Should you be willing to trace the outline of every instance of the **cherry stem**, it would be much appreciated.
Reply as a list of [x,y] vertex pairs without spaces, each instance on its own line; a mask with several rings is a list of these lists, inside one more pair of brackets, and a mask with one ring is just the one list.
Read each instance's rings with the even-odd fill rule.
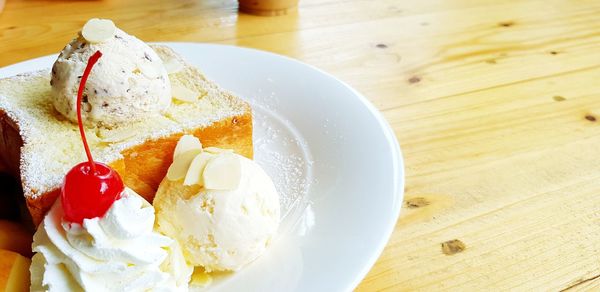
[[77,97],[77,116],[79,129],[80,133],[88,160],[91,166],[92,172],[96,174],[96,169],[94,161],[90,150],[87,141],[83,125],[81,114],[81,107],[83,92],[85,88],[85,85],[92,68],[102,55],[101,51],[96,51],[89,59],[86,67],[82,76],[79,87]]

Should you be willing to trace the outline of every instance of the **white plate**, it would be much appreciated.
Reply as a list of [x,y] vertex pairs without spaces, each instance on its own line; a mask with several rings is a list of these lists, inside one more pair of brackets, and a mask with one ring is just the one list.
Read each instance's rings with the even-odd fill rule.
[[[404,183],[403,161],[397,141],[389,126],[374,107],[359,93],[338,79],[315,68],[289,58],[261,51],[230,46],[184,43],[166,43],[223,87],[239,94],[251,102],[255,112],[255,153],[257,161],[272,175],[282,196],[282,206],[285,215],[279,237],[263,257],[236,273],[216,279],[210,288],[215,290],[250,291],[345,291],[353,289],[367,273],[382,251],[396,223],[402,202]],[[50,67],[56,56],[48,56],[27,61],[0,69],[0,77]]]

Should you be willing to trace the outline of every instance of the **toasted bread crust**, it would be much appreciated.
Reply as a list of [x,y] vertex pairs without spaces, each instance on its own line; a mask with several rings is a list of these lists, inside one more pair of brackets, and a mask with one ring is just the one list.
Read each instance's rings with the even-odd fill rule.
[[[200,138],[203,145],[232,149],[240,154],[251,158],[253,153],[252,144],[252,112],[250,106],[238,97],[222,89],[216,84],[205,77],[200,70],[188,64],[171,49],[165,46],[152,45],[162,58],[174,58],[184,64],[184,69],[170,76],[172,82],[194,89],[205,94],[196,108],[183,103],[161,116],[159,121],[151,120],[141,129],[142,135],[133,139],[125,138],[126,143],[117,142],[106,147],[119,146],[104,152],[105,156],[96,157],[99,161],[107,162],[118,171],[127,186],[139,193],[151,202],[158,186],[172,161],[172,153],[179,138],[184,134],[192,134]],[[45,150],[54,148],[67,139],[69,145],[79,145],[79,136],[74,134],[78,125],[59,122],[52,111],[48,111],[47,103],[39,97],[47,92],[45,87],[29,94],[23,103],[6,101],[20,101],[20,91],[10,90],[14,88],[26,88],[30,81],[47,86],[50,72],[43,70],[0,80],[4,94],[0,97],[0,101],[4,101],[0,107],[0,171],[9,173],[20,180],[23,187],[25,200],[34,224],[39,224],[60,193],[60,182],[68,168],[77,163],[74,147],[57,147],[56,155],[68,155],[56,158],[54,152]],[[51,119],[53,127],[47,128],[47,119]],[[38,111],[29,116],[30,108]]]
[[[125,158],[110,164],[121,176],[127,186],[151,202],[160,183],[164,177],[172,161],[172,154],[179,138],[186,133],[180,133],[155,140],[149,140],[144,143],[125,150],[121,153]],[[249,108],[244,115],[232,117],[213,124],[208,127],[196,129],[191,134],[199,138],[205,147],[217,147],[231,149],[240,154],[249,158],[253,157],[252,134],[252,116]],[[22,140],[18,133],[12,126],[14,123],[3,114],[0,118],[2,133],[0,143],[0,156],[3,161],[12,161],[10,166],[14,166],[14,161],[19,161],[19,150],[22,145]],[[51,191],[35,196],[26,197],[26,203],[32,217],[33,223],[37,226],[51,207],[60,193],[58,188]]]

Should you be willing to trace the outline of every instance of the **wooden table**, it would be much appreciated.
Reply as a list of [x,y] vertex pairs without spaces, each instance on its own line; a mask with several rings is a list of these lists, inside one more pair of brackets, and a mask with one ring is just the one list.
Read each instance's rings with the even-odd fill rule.
[[112,18],[122,29],[147,41],[200,41],[252,47],[290,56],[329,71],[364,93],[383,113],[394,129],[404,152],[407,184],[404,209],[395,231],[380,259],[357,289],[363,291],[386,290],[505,290],[600,290],[600,1],[588,0],[571,1],[535,0],[511,1],[483,0],[478,1],[322,0],[302,0],[298,13],[280,17],[260,17],[238,14],[236,2],[231,0],[180,1],[108,1],[8,0],[5,11],[0,16],[0,66],[59,51],[89,17]]

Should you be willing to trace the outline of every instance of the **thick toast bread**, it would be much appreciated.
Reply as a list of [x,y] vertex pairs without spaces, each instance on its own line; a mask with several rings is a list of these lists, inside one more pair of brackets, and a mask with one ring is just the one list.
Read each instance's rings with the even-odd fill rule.
[[[201,94],[198,102],[186,103],[175,101],[167,111],[148,120],[111,129],[97,128],[87,128],[86,131],[95,160],[108,164],[117,170],[127,186],[137,192],[151,202],[158,187],[172,161],[172,154],[179,137],[185,134],[192,134],[200,138],[204,146],[212,146],[231,149],[242,155],[251,158],[253,154],[252,143],[252,114],[250,106],[238,97],[218,87],[215,83],[210,81],[196,68],[186,63],[170,48],[163,46],[152,46],[163,60],[175,59],[185,64],[182,70],[169,76],[172,84],[182,85]],[[50,100],[50,73],[46,70],[0,79],[0,163],[5,171],[20,179],[27,205],[34,223],[38,224],[59,195],[62,179],[69,169],[85,159],[76,124],[70,122],[55,111]]]

